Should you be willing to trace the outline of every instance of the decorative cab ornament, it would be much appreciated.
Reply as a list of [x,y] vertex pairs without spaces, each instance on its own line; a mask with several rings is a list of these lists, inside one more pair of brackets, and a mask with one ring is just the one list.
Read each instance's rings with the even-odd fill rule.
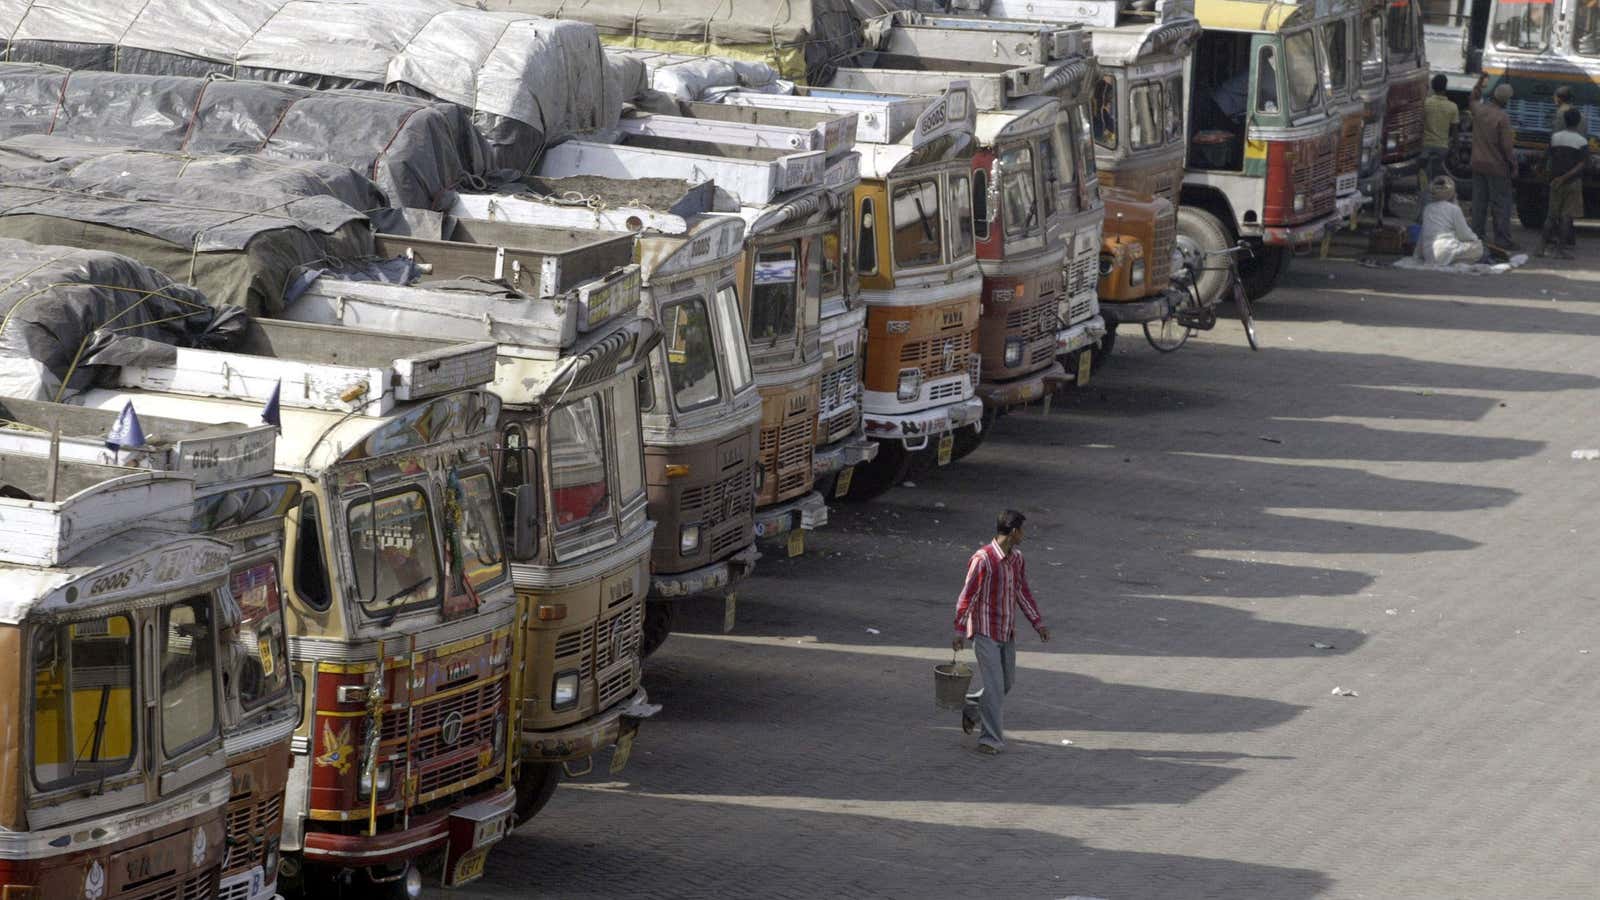
[[106,895],[106,871],[97,859],[90,865],[84,881],[83,894],[85,900],[99,900]]

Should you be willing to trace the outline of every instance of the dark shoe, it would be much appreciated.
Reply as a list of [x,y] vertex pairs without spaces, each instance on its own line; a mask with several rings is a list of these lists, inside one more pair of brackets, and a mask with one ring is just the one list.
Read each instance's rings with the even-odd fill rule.
[[1570,249],[1562,247],[1555,250],[1555,256],[1560,259],[1567,260],[1572,260],[1576,258],[1574,252]]
[[961,723],[963,733],[969,735],[973,734],[978,724],[976,720],[963,713]]
[[986,744],[978,744],[974,750],[980,755],[991,756],[998,756],[1002,752],[999,748]]

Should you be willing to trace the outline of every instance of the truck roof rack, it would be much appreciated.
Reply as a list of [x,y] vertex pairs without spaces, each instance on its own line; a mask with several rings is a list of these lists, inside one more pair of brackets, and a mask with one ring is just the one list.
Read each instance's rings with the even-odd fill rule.
[[462,343],[276,320],[254,320],[245,352],[174,348],[170,363],[119,367],[117,387],[266,403],[276,390],[282,406],[335,411],[367,416],[387,415],[402,401],[419,400],[489,383],[493,379],[496,345],[490,342]]
[[[273,475],[276,427],[265,424],[214,424],[139,414],[146,446],[126,451],[139,453],[139,467],[193,476],[196,487]],[[0,451],[48,456],[54,442],[62,460],[115,465],[119,455],[104,442],[120,416],[118,411],[18,398],[0,398]]]
[[[578,228],[609,232],[654,231],[665,234],[685,234],[695,216],[715,211],[717,190],[713,181],[690,182],[665,178],[621,179],[593,174],[559,178],[527,177],[522,182],[526,190],[516,194],[459,193],[449,214],[460,219],[473,220],[472,224],[506,222],[522,225],[536,221],[549,226]],[[526,216],[526,208],[537,203],[541,213],[536,220]]]

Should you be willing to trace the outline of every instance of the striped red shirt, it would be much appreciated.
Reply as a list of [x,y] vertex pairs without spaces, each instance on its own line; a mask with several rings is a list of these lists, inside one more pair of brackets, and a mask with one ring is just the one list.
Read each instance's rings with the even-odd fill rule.
[[965,637],[969,618],[973,621],[973,633],[987,636],[996,641],[1010,641],[1014,635],[1014,609],[1019,607],[1036,631],[1042,624],[1042,618],[1027,583],[1024,559],[1019,549],[1013,548],[1009,554],[1002,552],[998,544],[993,541],[974,553],[970,561],[965,583],[957,602],[955,629]]

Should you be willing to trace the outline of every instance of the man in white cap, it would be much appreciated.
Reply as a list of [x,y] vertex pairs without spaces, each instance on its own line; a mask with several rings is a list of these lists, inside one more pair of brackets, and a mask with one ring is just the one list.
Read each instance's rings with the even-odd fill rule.
[[1415,252],[1416,257],[1425,263],[1447,265],[1459,262],[1474,263],[1484,256],[1483,244],[1469,226],[1460,208],[1455,202],[1454,179],[1448,175],[1440,175],[1430,183],[1431,200],[1423,210],[1421,229]]

